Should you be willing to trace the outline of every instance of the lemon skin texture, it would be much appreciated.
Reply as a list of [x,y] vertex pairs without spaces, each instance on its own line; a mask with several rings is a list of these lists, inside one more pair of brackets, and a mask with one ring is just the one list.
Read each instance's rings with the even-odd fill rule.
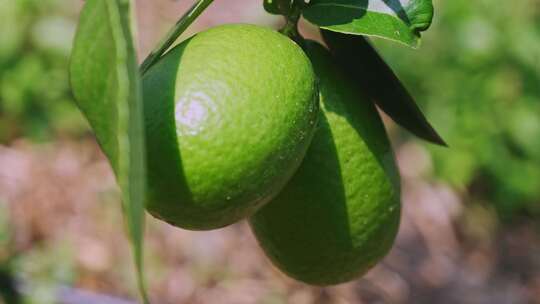
[[243,24],[221,26],[199,33],[172,49],[143,75],[143,95],[147,144],[148,186],[147,210],[156,217],[176,226],[193,230],[205,230],[223,227],[248,216],[276,195],[297,169],[310,143],[318,117],[318,106],[316,80],[311,63],[300,47],[291,40],[275,31],[263,27]]
[[279,195],[250,218],[250,225],[260,245],[273,264],[291,277],[312,285],[333,285],[351,280],[366,272],[388,252],[394,241],[400,221],[400,182],[393,155],[384,127],[373,104],[364,98],[335,68],[329,53],[323,46],[308,40],[305,48],[319,77],[321,111],[317,130],[302,164],[291,180]]

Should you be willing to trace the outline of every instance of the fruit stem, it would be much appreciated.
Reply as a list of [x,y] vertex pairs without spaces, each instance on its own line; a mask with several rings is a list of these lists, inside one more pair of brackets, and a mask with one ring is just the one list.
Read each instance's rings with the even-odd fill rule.
[[178,38],[195,20],[214,0],[199,0],[183,15],[169,31],[163,39],[159,43],[155,49],[147,56],[141,65],[140,68],[141,75],[145,73],[150,67],[156,63],[159,59],[170,47]]
[[286,20],[286,24],[280,30],[281,33],[287,36],[301,46],[303,43],[303,39],[299,33],[298,28],[298,23],[303,9],[306,4],[303,0],[294,0],[291,6],[291,8],[288,14],[284,16]]

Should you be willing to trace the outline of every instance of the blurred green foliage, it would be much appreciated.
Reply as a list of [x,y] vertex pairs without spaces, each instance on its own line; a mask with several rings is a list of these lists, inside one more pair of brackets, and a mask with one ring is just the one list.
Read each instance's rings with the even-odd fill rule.
[[23,136],[38,140],[43,140],[62,135],[70,136],[78,135],[87,129],[86,123],[73,102],[68,82],[67,65],[77,18],[76,1],[50,0],[0,0],[0,142],[5,142]]
[[0,199],[0,303],[49,304],[58,303],[57,298],[61,286],[70,286],[74,284],[76,277],[75,257],[72,243],[67,240],[58,240],[48,243],[44,243],[19,251],[15,251],[15,242],[12,224],[9,219],[10,212],[6,203]]
[[448,143],[450,148],[428,147],[434,159],[435,175],[460,189],[473,200],[492,201],[502,218],[511,218],[517,214],[540,215],[540,6],[538,0],[524,0],[520,1],[458,0],[446,1],[435,1],[436,13],[433,26],[424,36],[420,50],[411,50],[378,40],[377,44],[385,56],[411,90],[434,125]]
[[58,295],[62,286],[71,286],[75,283],[78,274],[75,262],[75,255],[72,243],[66,241],[59,240],[50,243],[45,246],[36,246],[31,250],[17,255],[12,263],[12,268],[16,270],[15,275],[16,281],[22,285],[17,287],[22,294],[24,300],[23,304],[53,304],[58,303]]

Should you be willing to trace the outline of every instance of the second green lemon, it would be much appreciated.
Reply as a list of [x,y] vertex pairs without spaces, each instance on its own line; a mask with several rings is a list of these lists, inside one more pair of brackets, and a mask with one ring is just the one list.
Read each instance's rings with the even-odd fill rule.
[[373,104],[359,93],[356,87],[336,68],[328,51],[318,43],[308,41],[305,46],[320,80],[321,107],[319,125],[309,149],[301,166],[281,193],[272,201],[260,209],[249,221],[259,243],[274,264],[291,277],[313,285],[331,285],[349,281],[364,273],[385,256],[394,242],[400,219],[400,184],[392,150],[382,123]]
[[201,230],[223,227],[251,214],[278,193],[299,166],[310,142],[318,116],[317,88],[310,60],[293,41],[273,30],[253,25],[238,24],[221,26],[199,33],[172,49],[143,76],[143,89],[148,171],[148,190],[147,209],[155,216],[181,228]]

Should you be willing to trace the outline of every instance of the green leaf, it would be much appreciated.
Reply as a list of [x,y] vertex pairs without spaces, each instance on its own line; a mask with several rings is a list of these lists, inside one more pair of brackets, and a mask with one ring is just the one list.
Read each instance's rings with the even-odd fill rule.
[[322,36],[336,60],[350,78],[354,80],[367,95],[387,114],[397,123],[412,133],[421,138],[439,145],[447,146],[444,141],[430,124],[412,97],[399,79],[370,43],[362,36],[343,34],[322,29]]
[[122,192],[124,213],[133,248],[139,286],[143,299],[147,302],[143,276],[143,241],[144,219],[145,175],[145,162],[142,95],[131,28],[131,4],[129,0],[87,0],[81,14],[73,48],[70,66],[70,79],[73,93],[79,107],[90,123],[103,150],[111,164]]
[[324,29],[343,33],[374,36],[396,41],[414,47],[418,45],[421,31],[427,30],[432,22],[433,10],[432,0],[312,0],[303,12],[304,19]]
[[288,15],[291,9],[293,0],[263,0],[263,6],[266,11],[271,14],[280,15]]

